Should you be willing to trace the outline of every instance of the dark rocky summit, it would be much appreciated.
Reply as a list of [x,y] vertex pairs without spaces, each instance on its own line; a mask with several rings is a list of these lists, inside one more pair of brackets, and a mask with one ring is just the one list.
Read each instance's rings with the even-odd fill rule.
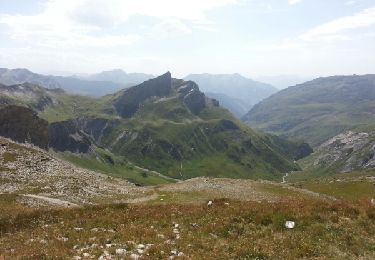
[[34,111],[28,108],[24,107],[11,105],[0,109],[0,136],[6,137],[21,143],[29,142],[39,147],[46,149],[48,148],[48,122],[42,119],[40,119]]
[[168,72],[154,79],[151,79],[141,84],[127,89],[122,92],[116,99],[113,104],[114,108],[115,108],[117,113],[123,117],[126,118],[132,117],[136,112],[142,102],[149,98],[154,97],[161,97],[168,96],[171,90],[171,76],[170,72]]
[[199,89],[198,85],[192,81],[188,81],[187,83],[182,86],[178,88],[178,92],[183,102],[193,114],[197,115],[198,114],[206,107],[206,98],[204,94]]

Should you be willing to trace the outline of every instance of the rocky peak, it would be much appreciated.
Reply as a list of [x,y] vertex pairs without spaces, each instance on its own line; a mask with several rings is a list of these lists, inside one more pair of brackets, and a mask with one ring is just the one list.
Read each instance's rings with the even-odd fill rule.
[[128,118],[132,117],[136,112],[142,102],[149,98],[154,97],[164,97],[169,95],[171,90],[171,83],[172,81],[170,72],[168,72],[156,78],[148,80],[139,85],[129,88],[121,92],[119,96],[114,101],[113,105],[116,111],[119,115],[123,117]]
[[198,114],[206,107],[206,98],[204,94],[200,91],[198,86],[195,82],[191,81],[187,81],[187,82],[178,88],[177,91],[184,104],[187,106],[192,113],[197,115]]

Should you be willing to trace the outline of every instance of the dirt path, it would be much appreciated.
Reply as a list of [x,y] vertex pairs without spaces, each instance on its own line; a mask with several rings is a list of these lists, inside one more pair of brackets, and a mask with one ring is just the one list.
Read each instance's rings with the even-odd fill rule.
[[153,174],[165,179],[170,180],[175,182],[179,182],[182,180],[177,179],[167,176],[155,171],[144,168],[143,168],[139,166],[134,165],[134,169],[135,168],[139,170],[144,171],[144,172]]
[[64,201],[59,199],[42,196],[38,195],[30,194],[26,194],[22,195],[22,196],[30,198],[42,200],[54,205],[59,206],[71,208],[69,207],[79,207],[79,205],[72,203],[68,201]]

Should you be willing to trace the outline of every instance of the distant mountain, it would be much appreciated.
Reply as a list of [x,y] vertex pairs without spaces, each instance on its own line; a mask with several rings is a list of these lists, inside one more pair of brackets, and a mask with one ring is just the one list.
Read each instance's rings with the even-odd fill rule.
[[[229,110],[234,114],[239,117],[243,116],[253,105],[275,93],[279,90],[270,85],[252,80],[244,77],[239,74],[191,74],[184,78],[187,80],[191,80],[197,83],[202,91],[206,93],[214,93],[219,101]],[[235,99],[240,100],[240,102],[236,103]],[[233,98],[230,100],[226,97]],[[217,94],[225,94],[220,96]],[[246,112],[243,112],[245,108]]]
[[241,99],[231,97],[221,93],[217,93],[207,92],[205,94],[210,98],[212,98],[218,100],[220,104],[221,105],[227,109],[234,115],[238,118],[240,118],[248,112],[251,107],[248,103]]
[[[99,169],[124,165],[130,162],[147,169],[153,170],[172,178],[185,179],[200,176],[207,176],[280,180],[284,173],[300,169],[294,161],[310,153],[309,148],[306,144],[288,142],[270,134],[257,133],[237,120],[225,109],[221,108],[216,100],[208,99],[195,82],[171,78],[170,72],[137,85],[100,98],[70,95],[60,89],[51,90],[27,83],[13,86],[0,86],[0,108],[12,105],[31,107],[39,116],[48,122],[49,147],[78,164]],[[0,128],[8,125],[4,123]]]
[[53,77],[43,75],[34,73],[26,69],[14,69],[0,68],[0,83],[6,85],[10,85],[21,84],[26,82],[42,86],[46,88],[61,88],[60,84],[56,81],[55,81]]
[[91,75],[87,77],[88,80],[99,81],[108,81],[121,84],[132,85],[136,85],[141,83],[149,79],[154,78],[154,76],[149,74],[137,73],[127,73],[124,71],[120,69],[116,69],[114,70],[108,71],[104,71],[100,73]]
[[256,80],[270,84],[274,86],[279,89],[284,89],[291,86],[304,83],[304,82],[312,80],[315,77],[310,77],[291,75],[279,75],[277,76],[269,76],[257,77]]
[[113,93],[119,90],[129,86],[134,85],[133,82],[128,82],[118,83],[110,81],[96,81],[83,79],[75,77],[55,76],[49,75],[45,75],[34,73],[26,69],[10,69],[0,68],[0,83],[6,85],[14,85],[18,84],[29,83],[41,86],[47,88],[51,89],[56,88],[61,88],[71,93],[76,94],[92,96],[96,96],[97,97]]
[[82,95],[93,96],[98,97],[114,93],[119,90],[123,88],[131,86],[131,84],[125,84],[116,83],[109,81],[96,81],[84,80],[79,78],[73,77],[51,76],[64,90],[70,93]]
[[375,123],[375,75],[366,75],[360,76],[355,75],[351,76],[335,76],[323,78],[319,78],[296,86],[290,87],[275,94],[256,105],[252,109],[243,119],[248,125],[257,129],[281,135],[293,139],[300,139],[306,141],[314,146],[318,146],[327,140],[347,130],[354,129],[370,125]]

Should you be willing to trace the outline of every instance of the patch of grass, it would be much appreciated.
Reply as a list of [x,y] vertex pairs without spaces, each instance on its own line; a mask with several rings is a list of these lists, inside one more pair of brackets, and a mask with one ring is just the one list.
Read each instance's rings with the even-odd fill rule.
[[363,171],[357,171],[345,173],[338,173],[327,176],[324,175],[319,177],[319,173],[316,174],[315,178],[311,178],[312,174],[307,174],[303,172],[291,174],[287,179],[293,183],[292,185],[310,190],[316,192],[336,197],[341,199],[352,200],[369,199],[375,197],[375,170],[365,170]]
[[[241,202],[226,200],[216,200],[212,207],[201,204],[116,205],[106,205],[64,210],[47,211],[20,212],[15,216],[0,219],[0,254],[6,258],[66,258],[87,253],[95,258],[99,257],[105,250],[114,255],[117,248],[127,248],[127,256],[136,251],[136,244],[153,244],[145,253],[149,259],[167,259],[173,249],[183,253],[187,259],[300,259],[304,258],[327,259],[373,259],[375,255],[373,239],[375,235],[374,209],[362,204],[356,204],[310,201],[297,198],[276,203]],[[286,220],[296,221],[296,228],[289,230],[285,229],[284,224]],[[173,223],[178,223],[179,240],[173,232]],[[111,248],[105,245],[112,244]]]
[[7,152],[6,151],[3,155],[3,160],[5,163],[9,162],[13,162],[17,160],[17,155],[13,153]]
[[337,198],[351,200],[366,199],[375,198],[375,183],[373,183],[362,181],[332,181],[328,183],[316,182],[318,183],[310,182],[306,183],[301,186],[304,188],[316,192],[336,197]]
[[159,197],[155,200],[148,203],[154,204],[163,203],[193,203],[197,204],[207,201],[213,197],[210,194],[203,191],[195,191],[191,192],[159,192]]
[[[113,157],[114,163],[110,163],[106,161],[101,161],[96,159],[89,155],[80,155],[67,152],[60,154],[62,158],[80,167],[88,169],[94,171],[106,174],[114,177],[118,177],[126,179],[134,183],[141,185],[156,185],[168,183],[171,183],[171,181],[151,173],[143,172],[145,171],[138,170],[130,164],[123,161],[119,162],[117,157]],[[102,155],[105,153],[101,150]]]
[[16,194],[0,194],[0,209],[1,207],[0,214],[0,222],[2,222],[9,218],[17,216],[19,214],[23,214],[34,211],[34,210],[22,205],[22,204],[18,203],[16,199],[17,199],[18,195]]

